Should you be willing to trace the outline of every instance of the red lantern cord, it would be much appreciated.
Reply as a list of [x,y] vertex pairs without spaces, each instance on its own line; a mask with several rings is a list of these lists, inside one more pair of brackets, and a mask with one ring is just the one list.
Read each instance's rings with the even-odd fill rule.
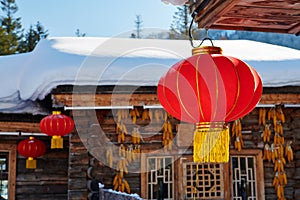
[[29,137],[29,139],[24,140],[19,143],[17,149],[19,154],[27,158],[26,163],[26,168],[33,169],[37,168],[36,167],[36,162],[35,158],[39,157],[45,154],[46,152],[46,145],[40,140],[36,139],[33,137]]
[[60,113],[59,111],[53,111],[52,115],[47,116],[42,119],[40,123],[40,128],[42,132],[48,134],[46,135],[52,136],[51,144],[51,148],[63,148],[63,140],[62,136],[63,136],[70,133],[73,129],[74,128],[74,124],[73,120],[69,117]]

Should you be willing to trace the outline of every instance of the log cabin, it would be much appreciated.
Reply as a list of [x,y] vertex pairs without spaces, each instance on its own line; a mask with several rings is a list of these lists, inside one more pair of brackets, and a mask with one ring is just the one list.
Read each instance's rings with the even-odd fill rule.
[[[244,145],[240,151],[234,147],[235,138],[231,136],[230,149],[230,161],[226,163],[193,163],[193,139],[194,125],[182,122],[167,115],[161,106],[156,93],[158,79],[176,62],[191,55],[191,48],[188,41],[106,38],[54,38],[41,41],[33,52],[25,54],[1,57],[0,62],[6,69],[2,68],[1,79],[11,83],[2,89],[1,96],[0,134],[1,140],[1,196],[6,199],[112,199],[114,194],[123,195],[113,191],[115,178],[123,170],[122,181],[126,180],[131,190],[125,189],[125,193],[135,194],[145,199],[276,199],[277,195],[273,183],[275,175],[273,161],[264,157],[266,144],[270,145],[274,142],[275,132],[273,125],[270,125],[271,135],[270,141],[264,141],[263,135],[266,126],[261,124],[260,111],[263,107],[267,111],[280,107],[285,115],[285,121],[282,125],[285,142],[284,147],[289,145],[293,151],[294,160],[286,161],[284,168],[288,183],[284,186],[284,198],[289,199],[300,199],[299,171],[300,167],[300,151],[298,131],[300,130],[300,93],[299,70],[300,52],[293,49],[251,41],[215,41],[215,44],[223,48],[223,53],[238,57],[254,67],[261,75],[263,82],[263,95],[257,107],[240,121],[242,126],[242,138]],[[39,123],[45,116],[50,115],[52,111],[60,111],[74,120],[75,128],[69,135],[63,137],[64,145],[63,149],[51,149],[50,137],[41,132]],[[37,165],[35,169],[26,169],[25,158],[17,152],[17,144],[31,135],[45,142],[47,149],[46,154],[37,158]],[[161,129],[167,117],[171,124],[172,141],[166,148],[163,144],[164,137]],[[120,170],[119,162],[124,161],[123,156],[128,164],[125,169]],[[272,124],[272,120],[265,119],[267,124]],[[119,130],[120,123],[126,130]],[[125,198],[139,198],[134,195]],[[124,133],[124,138],[118,138]],[[141,136],[140,141],[135,140]]]

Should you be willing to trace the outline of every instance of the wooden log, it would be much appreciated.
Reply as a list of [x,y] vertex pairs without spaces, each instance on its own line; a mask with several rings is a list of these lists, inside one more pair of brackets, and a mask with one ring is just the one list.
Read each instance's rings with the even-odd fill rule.
[[99,188],[99,181],[95,179],[91,180],[88,180],[87,183],[88,190],[92,192],[97,192],[98,194]]

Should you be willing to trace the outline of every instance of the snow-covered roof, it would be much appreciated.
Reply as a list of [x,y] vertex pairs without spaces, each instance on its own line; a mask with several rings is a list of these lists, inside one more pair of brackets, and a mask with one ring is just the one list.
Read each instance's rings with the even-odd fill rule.
[[[35,102],[38,99],[44,99],[46,95],[50,93],[52,89],[60,85],[123,85],[156,86],[159,79],[168,69],[172,65],[184,58],[191,56],[191,47],[189,41],[185,40],[173,40],[109,38],[68,37],[52,38],[40,41],[34,51],[29,53],[6,56],[0,56],[0,78],[3,84],[0,93],[0,112],[25,112],[36,113],[40,110],[36,107]],[[242,40],[216,40],[213,45],[222,47],[224,55],[230,55],[238,58],[246,62],[255,68],[261,76],[265,87],[292,86],[300,86],[300,51],[284,47],[252,41]]]

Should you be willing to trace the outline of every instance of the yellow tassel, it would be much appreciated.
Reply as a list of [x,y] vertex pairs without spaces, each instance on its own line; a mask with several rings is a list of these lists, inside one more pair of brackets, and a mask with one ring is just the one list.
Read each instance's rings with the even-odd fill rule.
[[[230,141],[229,131],[228,127],[223,127],[223,124],[215,126],[216,124],[214,123],[212,124],[206,124],[205,127],[201,125],[197,125],[194,135],[194,162],[212,162],[210,163],[228,162],[229,160],[229,139]],[[213,125],[213,127],[207,127],[211,125]]]
[[52,136],[51,143],[51,149],[59,148],[63,148],[63,138],[60,137],[62,136]]
[[26,168],[29,169],[35,169],[36,167],[36,160],[32,157],[28,157],[26,161]]

